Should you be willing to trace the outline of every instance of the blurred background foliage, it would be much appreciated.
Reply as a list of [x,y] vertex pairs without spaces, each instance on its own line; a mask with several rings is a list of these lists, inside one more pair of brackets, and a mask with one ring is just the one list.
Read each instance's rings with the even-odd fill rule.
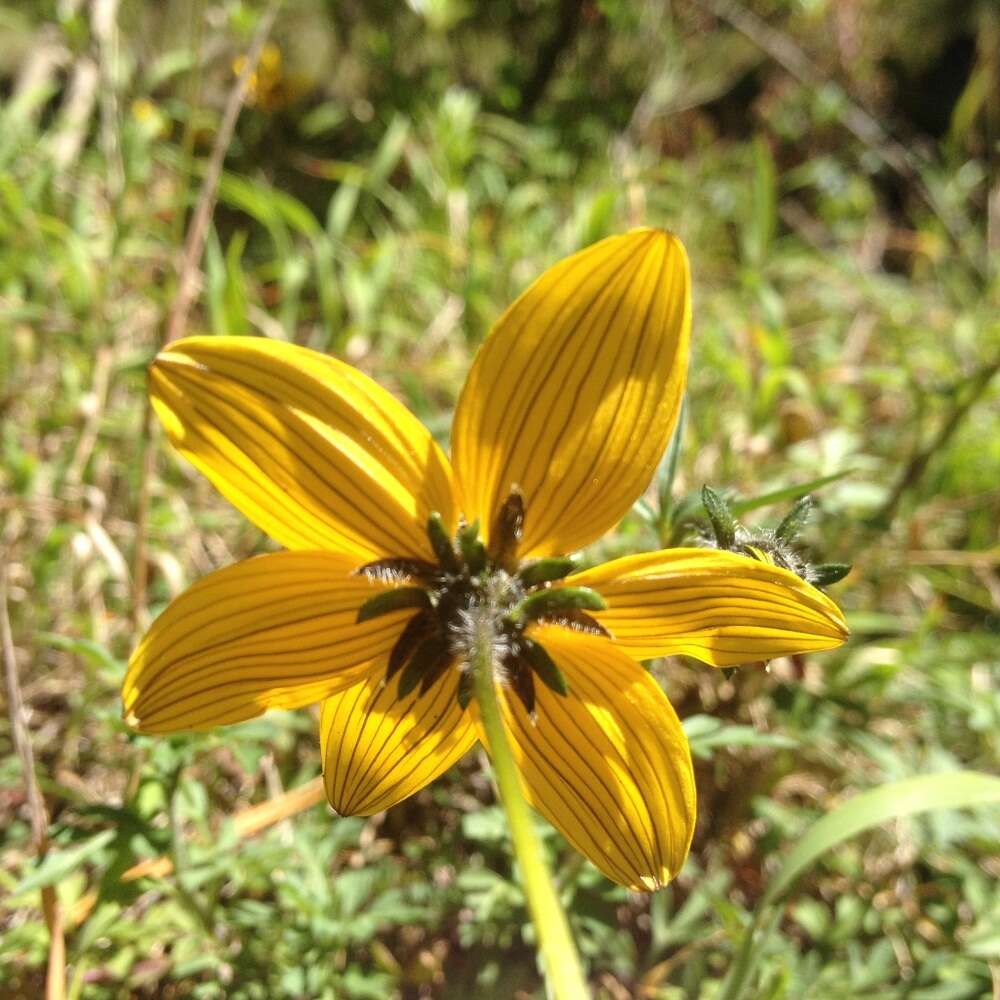
[[[855,792],[924,771],[997,770],[1000,726],[1000,405],[1000,181],[1000,11],[992,0],[500,0],[288,0],[282,5],[225,160],[191,332],[264,334],[336,353],[390,386],[443,440],[470,356],[506,303],[551,261],[609,233],[646,222],[676,230],[691,250],[696,296],[690,391],[675,475],[666,470],[615,535],[584,557],[690,541],[703,529],[693,496],[705,481],[727,492],[751,524],[775,524],[804,483],[831,476],[804,541],[810,554],[855,566],[833,593],[847,609],[854,637],[842,651],[723,673],[683,660],[653,664],[688,726],[697,758],[701,815],[691,862],[669,890],[642,898],[610,885],[549,830],[544,836],[598,997],[713,998],[771,872],[812,821]],[[529,925],[490,783],[476,754],[409,802],[369,820],[337,819],[320,806],[244,840],[231,816],[313,778],[320,766],[309,712],[280,713],[212,734],[156,740],[130,735],[121,723],[118,687],[137,632],[194,578],[269,545],[155,437],[147,463],[144,371],[166,329],[184,236],[223,110],[263,9],[248,0],[29,0],[0,6],[0,511],[12,627],[40,783],[51,815],[49,855],[35,860],[20,766],[0,720],[0,997],[40,996],[48,945],[38,888],[55,885],[64,916],[71,997],[541,997]],[[799,882],[762,957],[756,997],[972,1000],[1000,990],[1000,821],[982,809],[904,820],[837,847]],[[175,874],[122,882],[130,864],[165,853]]]

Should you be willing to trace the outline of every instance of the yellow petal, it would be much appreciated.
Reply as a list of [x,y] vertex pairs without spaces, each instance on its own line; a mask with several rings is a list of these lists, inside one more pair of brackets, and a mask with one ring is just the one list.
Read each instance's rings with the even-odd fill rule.
[[680,654],[692,656],[716,666],[730,666],[779,656],[837,647],[849,634],[842,612],[830,598],[789,571],[744,556],[722,551],[688,548],[679,548],[624,557],[568,577],[566,585],[591,587],[601,593],[609,608],[593,614],[611,633],[618,647],[637,659]]
[[[688,743],[672,706],[650,674],[606,639],[577,633],[553,626],[542,626],[531,630],[564,673],[570,693],[560,696],[536,681],[536,721],[532,723],[517,695],[501,687],[501,707],[529,801],[611,880],[641,892],[665,885],[679,872],[688,853],[696,819],[695,785]],[[487,743],[480,721],[480,740]]]
[[257,337],[193,337],[173,343],[157,357],[149,373],[152,402],[174,446],[253,522],[285,547],[295,549],[331,549],[355,555],[359,563],[386,556],[433,557],[426,533],[427,515],[437,510],[450,530],[456,521],[449,463],[426,429],[392,396],[353,367],[301,347]]
[[456,696],[459,673],[452,668],[422,696],[418,688],[399,700],[397,679],[384,683],[384,665],[369,671],[366,677],[348,689],[323,701],[320,730],[325,787],[330,804],[342,815],[370,815],[388,808],[422,789],[459,760],[477,739],[467,711],[460,709]]
[[469,521],[479,517],[487,538],[499,506],[516,485],[524,496],[526,512],[521,557],[568,553],[598,538],[625,514],[648,484],[674,427],[685,382],[690,324],[690,278],[686,253],[677,238],[661,231],[639,230],[604,240],[550,268],[504,313],[479,351],[458,404],[453,431],[453,459]]
[[386,656],[413,611],[397,611],[359,625],[354,623],[361,603],[386,586],[350,574],[356,563],[351,557],[325,552],[281,552],[255,557],[205,576],[170,604],[153,625],[131,657],[122,692],[125,717],[133,727],[148,734],[207,728],[252,718],[271,708],[292,708],[316,702],[355,681],[374,658]]

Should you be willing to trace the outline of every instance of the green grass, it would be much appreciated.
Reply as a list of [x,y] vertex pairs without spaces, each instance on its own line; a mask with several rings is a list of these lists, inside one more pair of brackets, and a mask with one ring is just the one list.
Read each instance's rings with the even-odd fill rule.
[[[597,996],[664,999],[717,997],[757,901],[809,826],[855,793],[919,774],[995,770],[1000,756],[1000,430],[998,290],[995,149],[996,18],[987,4],[921,28],[885,3],[864,8],[849,60],[832,3],[751,5],[833,84],[798,84],[740,34],[690,4],[588,4],[542,93],[529,102],[537,54],[558,25],[558,6],[499,5],[496,17],[458,4],[334,10],[304,1],[287,5],[274,30],[286,76],[244,112],[227,160],[190,332],[265,334],[336,353],[389,386],[442,440],[473,352],[505,305],[551,261],[604,235],[644,222],[676,230],[690,249],[695,283],[694,349],[678,466],[589,557],[691,540],[705,525],[693,497],[706,482],[744,502],[831,474],[805,538],[810,555],[855,567],[831,592],[847,611],[854,637],[841,651],[728,673],[683,660],[655,664],[695,747],[701,817],[689,866],[667,891],[640,898],[610,884],[546,828],[547,847]],[[141,627],[192,580],[268,545],[157,437],[145,536],[151,573],[147,607],[134,607],[134,558],[143,474],[144,368],[155,353],[176,288],[175,266],[233,70],[256,20],[252,4],[191,3],[123,5],[118,36],[102,45],[85,11],[59,20],[49,4],[0,7],[0,517],[17,660],[53,846],[42,864],[33,857],[21,767],[0,720],[0,996],[39,996],[48,946],[38,887],[55,884],[66,914],[69,990],[74,997],[541,997],[529,922],[490,782],[476,753],[410,801],[372,820],[336,819],[320,806],[252,840],[237,841],[229,816],[319,773],[311,713],[279,713],[207,735],[154,739],[131,735],[120,720],[119,682]],[[791,889],[761,953],[751,997],[964,1000],[990,995],[1000,974],[999,816],[987,807],[901,818],[826,852]],[[916,88],[948,44],[968,35],[973,55],[935,136],[892,79]],[[844,129],[846,94],[868,106],[913,155],[918,174],[903,177]],[[19,91],[17,70],[46,44],[56,44],[61,65],[36,92]],[[101,84],[81,126],[64,117],[69,82],[92,65]],[[123,883],[120,874],[139,858],[170,854],[176,875]],[[791,502],[783,498],[743,514],[749,523],[776,525]],[[944,96],[924,83],[927,107]]]

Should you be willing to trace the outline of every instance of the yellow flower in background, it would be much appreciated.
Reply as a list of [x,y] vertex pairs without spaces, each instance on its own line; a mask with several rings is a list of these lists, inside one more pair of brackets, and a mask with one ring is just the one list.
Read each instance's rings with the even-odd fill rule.
[[[274,42],[267,42],[262,49],[256,68],[250,75],[246,100],[249,105],[258,107],[267,112],[275,112],[295,103],[307,94],[311,88],[311,80],[301,73],[288,73],[281,50]],[[232,68],[234,74],[240,76],[246,65],[246,56],[241,55],[234,60]]]
[[168,733],[238,722],[266,711],[322,702],[320,731],[327,796],[339,813],[368,815],[386,809],[425,786],[485,737],[468,678],[467,653],[484,624],[494,638],[494,680],[528,800],[610,879],[634,889],[656,889],[677,875],[687,855],[695,823],[695,788],[687,740],[670,702],[639,660],[682,653],[720,667],[839,645],[847,634],[842,614],[828,597],[787,570],[725,551],[681,548],[625,557],[581,572],[565,556],[612,529],[648,485],[675,425],[684,386],[690,326],[690,280],[686,254],[676,237],[642,229],[597,243],[547,270],[501,317],[476,357],[456,410],[450,462],[426,430],[400,403],[357,369],[315,352],[262,338],[194,337],[174,343],[156,358],[150,374],[152,400],[174,446],[255,524],[286,548],[210,574],[171,603],[132,655],[123,690],[126,719],[142,733]]

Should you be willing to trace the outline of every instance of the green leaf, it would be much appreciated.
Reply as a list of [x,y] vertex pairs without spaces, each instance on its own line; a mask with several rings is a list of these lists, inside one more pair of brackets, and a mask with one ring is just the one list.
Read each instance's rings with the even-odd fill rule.
[[366,180],[370,186],[376,187],[386,182],[398,163],[404,151],[409,134],[409,122],[404,116],[396,115],[392,120],[386,130],[368,168]]
[[853,635],[906,635],[914,631],[916,627],[914,623],[899,615],[883,612],[851,611],[846,615],[849,628]]
[[36,633],[36,639],[49,646],[75,654],[96,667],[109,670],[118,678],[125,673],[125,663],[115,657],[101,644],[91,639],[70,637],[48,632]]
[[15,895],[58,883],[82,866],[85,862],[98,853],[117,836],[117,830],[104,830],[78,845],[69,849],[49,852],[35,868],[28,873],[15,890]]
[[684,720],[684,729],[687,736],[692,754],[701,758],[710,758],[715,747],[741,746],[768,747],[778,749],[792,749],[800,745],[799,741],[778,733],[761,732],[751,726],[739,725],[726,725],[709,716],[695,715]]
[[767,910],[788,890],[798,877],[827,851],[861,832],[895,819],[941,809],[965,808],[982,805],[1000,804],[1000,777],[972,771],[958,771],[919,776],[884,785],[856,795],[832,811],[812,826],[787,855],[781,868],[769,884],[756,909],[752,923],[745,932],[739,951],[719,994],[720,1000],[741,1000],[752,978],[757,963],[766,950],[766,940],[777,924],[775,919],[763,933],[758,933]]
[[762,137],[757,136],[753,144],[753,172],[750,205],[750,215],[743,236],[743,249],[747,263],[758,268],[763,266],[774,238],[777,222],[777,173],[770,147]]
[[776,901],[804,870],[828,850],[861,832],[889,821],[937,809],[962,808],[990,804],[1000,804],[1000,778],[971,770],[918,776],[882,786],[856,795],[819,820],[796,844],[786,857],[783,866],[771,881],[759,905],[766,906]]
[[731,502],[730,509],[733,515],[737,517],[747,512],[776,503],[791,499],[795,499],[812,492],[827,484],[837,481],[851,474],[854,469],[847,469],[842,471],[814,479],[799,485],[786,487],[757,497]]
[[657,489],[660,513],[661,518],[668,518],[672,509],[672,498],[686,422],[687,408],[687,394],[682,397],[681,406],[675,427],[658,475]]

